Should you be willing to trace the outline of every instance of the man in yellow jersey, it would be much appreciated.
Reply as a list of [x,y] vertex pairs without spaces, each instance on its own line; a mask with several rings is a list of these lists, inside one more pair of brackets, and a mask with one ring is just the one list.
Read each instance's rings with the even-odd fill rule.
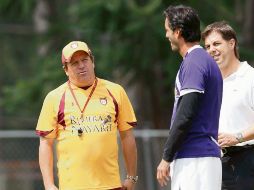
[[[62,60],[64,71],[68,77],[68,81],[52,91],[45,98],[39,118],[36,130],[36,134],[40,136],[39,158],[39,162],[44,182],[45,190],[119,190],[121,189],[134,190],[134,186],[137,181],[136,171],[137,163],[137,152],[135,140],[132,130],[136,125],[136,118],[131,104],[123,88],[119,85],[106,80],[101,79],[95,76],[94,66],[94,59],[92,54],[86,43],[79,41],[73,41],[66,45],[62,51]],[[125,180],[121,182],[119,173],[118,156],[117,131],[119,131],[125,163],[127,176]],[[54,141],[56,141],[57,163],[59,183],[59,189],[54,181],[53,172],[53,147]]]

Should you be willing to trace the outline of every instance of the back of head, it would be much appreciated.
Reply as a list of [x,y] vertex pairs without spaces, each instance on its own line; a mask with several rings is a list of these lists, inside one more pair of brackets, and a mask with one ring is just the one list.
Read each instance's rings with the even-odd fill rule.
[[239,59],[238,45],[238,41],[236,35],[236,33],[232,27],[225,21],[218,21],[220,22],[215,22],[207,26],[202,33],[202,40],[205,41],[205,40],[212,32],[216,32],[220,34],[224,40],[228,41],[232,39],[236,40],[235,41],[235,45],[234,50],[235,56]]
[[169,22],[169,26],[173,31],[179,28],[181,32],[181,36],[184,38],[185,42],[199,42],[201,37],[200,24],[200,20],[198,15],[194,9],[190,7],[182,5],[177,5],[179,6],[169,6],[164,12],[165,15]]

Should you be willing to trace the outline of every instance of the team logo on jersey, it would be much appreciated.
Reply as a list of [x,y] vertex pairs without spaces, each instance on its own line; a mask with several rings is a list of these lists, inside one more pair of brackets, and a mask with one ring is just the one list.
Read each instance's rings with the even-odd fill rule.
[[100,98],[100,102],[102,105],[106,105],[107,103],[107,98],[106,97],[104,98]]

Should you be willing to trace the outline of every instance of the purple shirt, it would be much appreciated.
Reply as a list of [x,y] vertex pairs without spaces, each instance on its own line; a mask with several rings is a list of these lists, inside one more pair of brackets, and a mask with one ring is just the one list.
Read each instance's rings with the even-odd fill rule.
[[193,92],[203,93],[202,99],[200,103],[199,110],[196,114],[189,132],[183,143],[178,151],[175,156],[175,158],[184,158],[207,157],[220,157],[220,150],[218,144],[214,141],[217,141],[218,137],[219,115],[221,106],[223,82],[222,78],[221,73],[216,63],[212,57],[202,48],[195,48],[186,55],[181,65],[177,75],[176,80],[175,100],[173,113],[171,123],[171,125],[174,120],[176,111],[176,107],[178,99],[186,94]]

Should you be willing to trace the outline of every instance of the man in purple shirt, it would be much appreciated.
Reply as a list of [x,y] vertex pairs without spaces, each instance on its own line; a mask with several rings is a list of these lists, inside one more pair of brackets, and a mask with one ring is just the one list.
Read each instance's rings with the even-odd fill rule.
[[164,13],[166,17],[165,22],[166,36],[170,42],[173,51],[178,51],[183,58],[181,65],[176,77],[175,101],[170,129],[169,136],[165,144],[162,159],[157,169],[157,178],[161,186],[166,185],[171,175],[171,190],[221,190],[221,172],[220,149],[217,143],[218,135],[218,126],[222,95],[222,77],[219,68],[214,60],[199,44],[201,36],[200,27],[200,21],[198,15],[193,8],[180,5],[178,6],[169,6]]

